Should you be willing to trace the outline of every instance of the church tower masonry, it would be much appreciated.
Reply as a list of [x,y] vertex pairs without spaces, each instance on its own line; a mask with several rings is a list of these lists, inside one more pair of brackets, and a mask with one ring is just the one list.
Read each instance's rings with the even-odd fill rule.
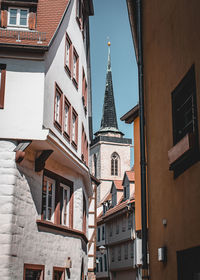
[[122,180],[125,171],[130,170],[130,153],[131,139],[125,138],[123,137],[124,135],[118,128],[117,120],[114,97],[112,78],[111,63],[110,46],[110,42],[108,42],[108,60],[106,78],[106,83],[102,116],[100,129],[95,133],[95,137],[91,143],[90,149],[91,165],[91,171],[94,176],[99,179],[101,183],[98,189],[97,198],[97,202],[98,206],[101,206],[101,201],[105,198],[107,194],[110,190],[111,186],[113,180]]

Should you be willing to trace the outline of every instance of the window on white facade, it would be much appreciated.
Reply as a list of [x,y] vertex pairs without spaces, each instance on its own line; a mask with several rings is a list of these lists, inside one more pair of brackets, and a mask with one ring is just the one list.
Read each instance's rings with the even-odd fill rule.
[[54,107],[55,105],[54,113],[55,111],[54,120],[56,124],[58,128],[59,127],[60,130],[62,126],[62,92],[58,86],[56,84],[55,100],[55,104]]
[[61,220],[61,224],[68,226],[69,226],[69,210],[70,194],[70,188],[67,186],[63,184],[60,184],[61,190],[60,189],[61,193],[61,208],[60,210],[62,219]]
[[66,43],[65,58],[65,68],[71,76],[71,68],[72,60],[71,62],[72,58],[72,43],[67,33],[66,36]]
[[44,220],[53,221],[54,212],[55,198],[55,181],[47,177],[44,177],[44,181],[42,191],[42,198],[43,210],[42,215],[43,213],[43,218]]
[[71,106],[67,99],[65,97],[64,112],[64,129],[65,137],[66,135],[69,139],[70,137],[70,126],[71,110]]
[[63,225],[72,228],[73,226],[72,219],[73,211],[72,213],[73,205],[73,200],[71,199],[73,191],[73,186],[72,182],[50,171],[44,170],[44,174],[42,190],[42,214],[40,219],[50,221],[58,225]]
[[79,58],[77,53],[73,47],[73,82],[74,82],[76,87],[78,88],[78,83],[79,67]]
[[109,228],[109,236],[111,237],[113,233],[113,223],[111,221]]
[[9,8],[8,11],[8,26],[24,27],[28,27],[28,21],[29,9],[19,8]]
[[72,142],[77,148],[78,134],[78,116],[74,109],[73,108],[72,115]]
[[119,155],[115,152],[114,152],[111,157],[111,175],[116,176],[120,175],[119,174]]

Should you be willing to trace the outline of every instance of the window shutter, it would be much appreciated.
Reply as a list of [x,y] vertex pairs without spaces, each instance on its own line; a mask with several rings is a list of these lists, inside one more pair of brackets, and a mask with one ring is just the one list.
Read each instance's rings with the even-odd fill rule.
[[7,12],[8,14],[7,10],[1,10],[1,27],[2,27],[6,28],[7,26]]
[[29,12],[29,29],[34,30],[36,29],[36,13],[31,12],[30,14]]

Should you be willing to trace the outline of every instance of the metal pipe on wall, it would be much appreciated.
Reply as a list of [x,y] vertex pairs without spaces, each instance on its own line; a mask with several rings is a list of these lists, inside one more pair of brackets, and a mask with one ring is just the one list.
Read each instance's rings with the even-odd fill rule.
[[137,22],[138,56],[138,71],[139,93],[139,107],[140,129],[140,156],[141,178],[141,203],[142,225],[142,257],[143,269],[147,269],[148,268],[147,257],[147,219],[146,186],[146,163],[145,140],[145,132],[144,127],[145,123],[144,116],[144,92],[143,69],[143,52],[142,29],[142,0],[136,0],[137,4]]

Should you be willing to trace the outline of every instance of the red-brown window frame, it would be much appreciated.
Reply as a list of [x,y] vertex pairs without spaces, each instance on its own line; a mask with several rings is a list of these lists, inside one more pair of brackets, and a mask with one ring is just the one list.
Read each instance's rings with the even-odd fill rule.
[[[76,119],[75,120],[75,137],[74,137],[75,139],[72,138],[72,144],[77,150],[78,140],[78,115],[75,110],[76,109],[72,108],[72,130],[73,128],[73,117],[74,115]],[[73,133],[72,131],[71,136]]]
[[[73,69],[73,73],[72,77],[73,76],[72,80],[76,88],[78,89],[79,77],[79,57],[77,52],[74,46],[73,48],[73,54],[72,58],[73,62],[73,67],[72,71]],[[76,58],[76,68],[75,79],[74,77],[74,55]]]
[[[54,221],[51,223],[55,224],[60,225],[67,228],[73,229],[73,206],[74,202],[73,193],[74,191],[73,182],[61,176],[56,174],[53,172],[46,169],[44,169],[43,176],[43,185],[44,183],[44,177],[47,177],[54,180],[55,182],[55,208],[53,209],[54,213]],[[60,217],[60,188],[61,190],[60,184],[63,184],[69,187],[70,188],[70,192],[69,211],[69,226],[64,225],[61,223],[60,222],[61,218]],[[46,221],[43,216],[42,209],[43,211],[43,205],[42,203],[41,214],[41,219],[42,221]]]
[[24,271],[23,280],[27,279],[25,278],[26,274],[25,276],[26,269],[37,270],[41,270],[42,272],[42,280],[44,280],[45,268],[45,266],[44,265],[32,264],[24,264]]
[[4,105],[5,91],[6,74],[6,65],[4,64],[0,64],[1,76],[1,80],[0,95],[0,109],[4,109]]
[[86,225],[87,221],[86,212],[86,200],[84,192],[83,193],[83,220],[82,229],[84,233],[85,235],[86,233]]
[[84,68],[82,70],[82,99],[85,112],[86,114],[87,110],[87,85],[85,73]]
[[82,29],[83,13],[82,5],[82,1],[80,0],[76,0],[76,18],[79,28]]
[[[63,273],[62,279],[60,280],[65,280],[65,268],[63,267],[53,267],[53,269],[52,280],[54,280],[54,272],[57,271],[62,271]],[[64,277],[63,278],[63,276],[64,276]]]
[[[65,48],[65,57],[64,55],[65,59],[64,64],[65,69],[71,78],[72,70],[72,47],[73,49],[72,43],[70,39],[68,34],[66,33]],[[68,41],[69,47],[70,45],[69,50],[69,65],[66,64],[66,47]]]
[[87,136],[85,132],[83,124],[82,125],[82,131],[81,146],[81,158],[84,163],[88,166],[88,145]]
[[[64,99],[64,103],[63,118],[63,134],[68,141],[70,141],[71,135],[71,117],[72,119],[71,112],[71,105],[67,98],[65,96]],[[68,106],[68,131],[69,132],[65,131],[65,107]]]
[[[54,104],[54,124],[56,127],[57,128],[61,131],[62,131],[62,123],[63,107],[63,93],[61,89],[60,88],[56,82],[55,84],[55,89]],[[56,100],[57,92],[60,96],[60,107],[59,111],[60,109],[59,116],[59,122],[55,119],[56,105]]]

